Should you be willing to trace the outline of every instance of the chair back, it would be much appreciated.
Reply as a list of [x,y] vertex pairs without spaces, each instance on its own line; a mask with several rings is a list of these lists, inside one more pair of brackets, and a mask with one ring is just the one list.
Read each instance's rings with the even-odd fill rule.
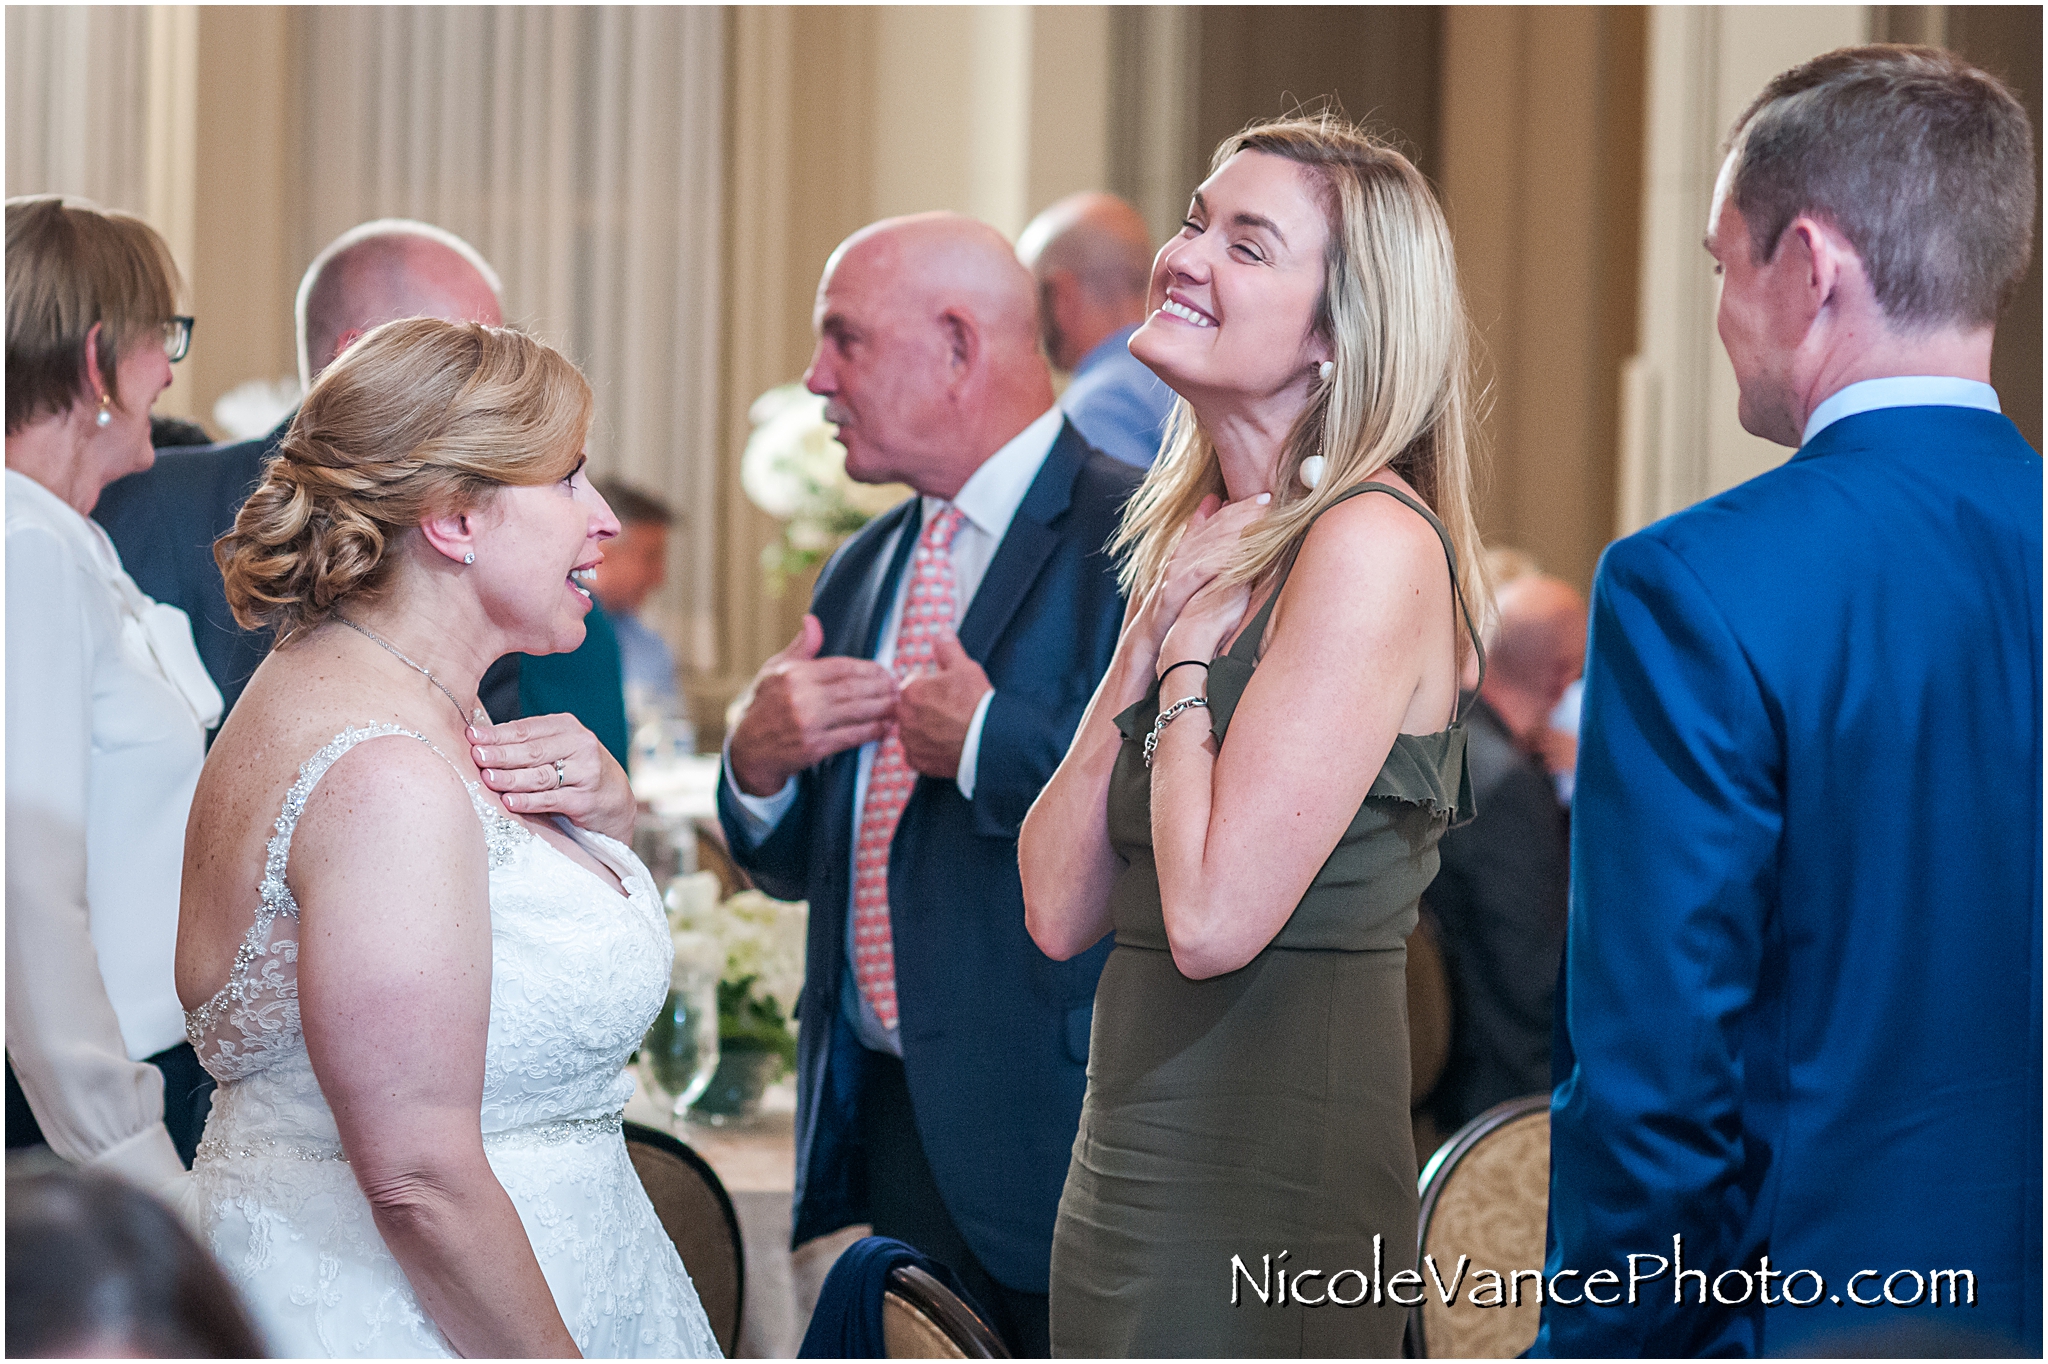
[[742,1318],[745,1272],[742,1236],[734,1206],[717,1175],[702,1157],[670,1134],[629,1121],[623,1125],[628,1154],[663,1227],[671,1239],[693,1283],[721,1350],[730,1358],[736,1349]]
[[963,1300],[932,1275],[914,1265],[904,1264],[891,1269],[883,1299],[883,1324],[888,1358],[937,1358],[1006,1359],[1011,1357],[1000,1340]]
[[[1456,1280],[1460,1255],[1469,1257],[1467,1272],[1447,1305],[1427,1264],[1423,1264],[1425,1297],[1410,1317],[1410,1346],[1415,1357],[1516,1358],[1533,1343],[1540,1324],[1549,1170],[1549,1094],[1510,1100],[1483,1113],[1459,1130],[1434,1156],[1420,1176],[1419,1255],[1433,1257],[1435,1274],[1447,1288]],[[1501,1287],[1501,1305],[1482,1305],[1491,1302],[1491,1278],[1474,1283],[1473,1271],[1539,1270]]]

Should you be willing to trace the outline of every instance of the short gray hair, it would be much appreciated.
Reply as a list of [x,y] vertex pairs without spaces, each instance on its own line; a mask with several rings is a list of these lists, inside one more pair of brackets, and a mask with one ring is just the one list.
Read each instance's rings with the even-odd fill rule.
[[1903,328],[1991,324],[2030,257],[2035,177],[2032,131],[2024,109],[2002,82],[1940,48],[1872,45],[1832,51],[1776,76],[1735,123],[1729,142],[1735,157],[1728,195],[1747,223],[1758,258],[1768,262],[1793,219],[1806,213],[1840,230],[1860,256],[1886,318]]

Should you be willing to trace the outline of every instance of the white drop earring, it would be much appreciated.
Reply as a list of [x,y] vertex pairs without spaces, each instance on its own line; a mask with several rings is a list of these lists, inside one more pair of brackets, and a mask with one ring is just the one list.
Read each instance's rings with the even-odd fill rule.
[[107,394],[101,394],[99,408],[94,418],[95,425],[102,429],[106,428],[111,424],[112,418],[110,406],[111,400]]
[[1297,475],[1301,483],[1311,491],[1317,488],[1323,476],[1326,463],[1325,456],[1317,454],[1306,457],[1301,461]]

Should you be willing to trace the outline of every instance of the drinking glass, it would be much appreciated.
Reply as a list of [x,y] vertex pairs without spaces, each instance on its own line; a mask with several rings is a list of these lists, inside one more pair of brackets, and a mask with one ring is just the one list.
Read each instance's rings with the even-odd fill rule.
[[719,1061],[719,1032],[716,989],[722,963],[715,958],[708,934],[681,930],[675,933],[676,953],[670,992],[641,1047],[642,1075],[651,1097],[677,1121],[710,1083]]

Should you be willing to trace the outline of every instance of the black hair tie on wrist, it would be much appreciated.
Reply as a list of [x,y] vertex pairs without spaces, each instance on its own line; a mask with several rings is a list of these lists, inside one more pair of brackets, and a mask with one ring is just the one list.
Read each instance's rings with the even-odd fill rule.
[[1210,665],[1206,662],[1194,659],[1186,659],[1171,665],[1159,674],[1157,681],[1162,685],[1168,675],[1177,668],[1184,666],[1194,666],[1202,668],[1206,673],[1209,669]]

